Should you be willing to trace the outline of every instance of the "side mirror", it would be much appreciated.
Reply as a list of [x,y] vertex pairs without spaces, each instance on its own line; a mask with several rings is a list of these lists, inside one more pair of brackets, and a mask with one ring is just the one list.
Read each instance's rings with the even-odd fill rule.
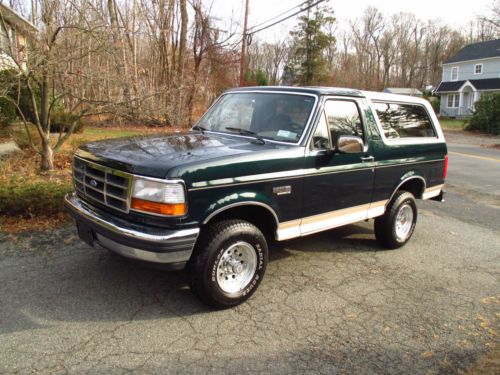
[[364,143],[361,137],[354,136],[340,135],[336,143],[336,151],[343,153],[359,153],[363,152],[364,147]]

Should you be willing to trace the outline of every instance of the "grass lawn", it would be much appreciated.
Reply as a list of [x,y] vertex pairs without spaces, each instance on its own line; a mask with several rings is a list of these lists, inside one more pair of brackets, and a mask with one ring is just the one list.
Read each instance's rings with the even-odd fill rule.
[[[120,128],[104,128],[100,127],[98,128],[90,127],[86,127],[81,135],[88,137],[109,138],[122,137],[140,135],[145,133],[138,130],[132,130]],[[76,137],[80,136],[77,133]]]
[[443,118],[439,119],[441,126],[444,130],[463,130],[466,123],[466,120],[447,118]]

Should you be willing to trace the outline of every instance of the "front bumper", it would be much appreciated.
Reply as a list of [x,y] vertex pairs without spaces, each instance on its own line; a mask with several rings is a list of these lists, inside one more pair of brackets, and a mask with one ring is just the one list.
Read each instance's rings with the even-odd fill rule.
[[190,258],[200,230],[199,228],[193,228],[177,230],[166,229],[130,223],[120,218],[113,216],[90,205],[82,200],[74,193],[69,193],[65,198],[65,206],[71,216],[75,219],[80,232],[81,227],[85,227],[87,232],[90,232],[89,236],[85,236],[85,240],[91,244],[95,242],[103,247],[126,257],[143,261],[164,264],[174,264],[180,269]]

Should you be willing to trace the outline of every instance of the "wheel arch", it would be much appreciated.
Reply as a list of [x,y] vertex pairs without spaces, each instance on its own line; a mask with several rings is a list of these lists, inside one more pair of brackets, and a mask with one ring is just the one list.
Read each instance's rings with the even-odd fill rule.
[[227,218],[237,218],[249,221],[261,230],[266,237],[274,237],[279,225],[279,218],[275,211],[272,207],[265,203],[257,201],[243,201],[229,204],[219,208],[211,213],[204,219],[202,224],[205,225]]
[[416,199],[422,199],[427,184],[425,179],[423,176],[414,174],[410,176],[403,176],[400,182],[393,191],[388,201],[389,203],[393,198],[398,191],[403,190],[410,192],[414,195]]

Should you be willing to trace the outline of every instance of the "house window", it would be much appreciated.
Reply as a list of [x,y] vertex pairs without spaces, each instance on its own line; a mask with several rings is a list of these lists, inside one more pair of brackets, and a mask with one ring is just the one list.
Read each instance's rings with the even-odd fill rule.
[[459,107],[460,95],[458,94],[450,94],[452,95],[448,95],[448,100],[447,104],[448,108],[457,108]]
[[476,64],[474,70],[474,74],[482,74],[483,64]]
[[9,42],[8,41],[8,37],[7,30],[5,30],[3,23],[4,22],[0,22],[0,49],[2,49],[5,51],[9,50],[8,49]]
[[451,74],[451,80],[454,81],[458,80],[458,67],[452,67]]

